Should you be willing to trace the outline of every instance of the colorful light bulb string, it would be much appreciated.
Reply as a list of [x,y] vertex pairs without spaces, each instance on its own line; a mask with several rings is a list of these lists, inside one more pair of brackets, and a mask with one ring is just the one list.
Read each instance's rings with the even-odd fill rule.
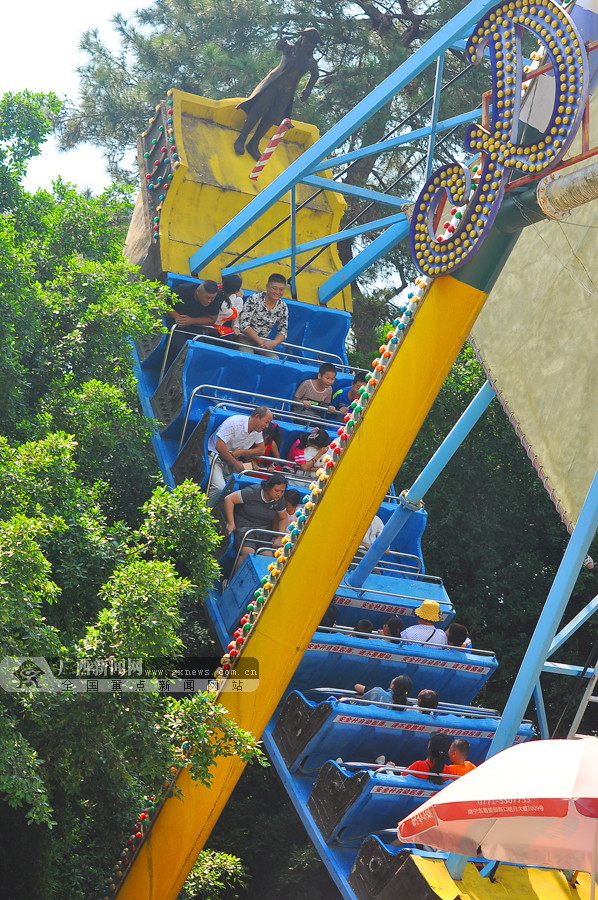
[[227,652],[221,657],[221,665],[214,673],[214,677],[220,681],[225,680],[233,674],[235,664],[243,647],[284,571],[300,535],[321,499],[332,472],[344,453],[358,424],[414,319],[418,308],[428,291],[433,279],[423,275],[416,278],[408,293],[406,302],[400,306],[392,328],[386,335],[386,341],[378,349],[378,355],[372,362],[372,371],[366,375],[366,384],[359,389],[359,399],[351,403],[343,424],[337,431],[338,436],[330,445],[331,455],[324,456],[322,466],[316,470],[314,481],[309,485],[310,493],[303,496],[303,506],[297,511],[297,521],[289,526],[289,534],[282,538],[282,546],[275,551],[275,561],[268,565],[268,575],[263,577],[227,647]]

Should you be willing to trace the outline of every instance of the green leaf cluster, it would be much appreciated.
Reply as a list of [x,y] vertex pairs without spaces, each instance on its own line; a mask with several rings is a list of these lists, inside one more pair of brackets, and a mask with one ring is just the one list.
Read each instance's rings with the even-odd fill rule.
[[[132,374],[130,340],[151,330],[164,303],[161,287],[138,278],[121,256],[123,237],[131,211],[130,192],[119,186],[93,198],[58,180],[51,190],[29,195],[19,188],[26,156],[33,156],[50,125],[55,98],[33,95],[0,101],[0,187],[7,172],[15,183],[0,197],[6,205],[0,216],[0,496],[0,666],[13,660],[33,669],[43,659],[68,671],[78,660],[198,654],[210,649],[200,605],[216,571],[211,554],[218,541],[205,500],[195,484],[185,484],[172,493],[156,487],[156,465],[151,446],[151,429],[139,409]],[[73,900],[94,896],[116,860],[146,800],[162,783],[169,766],[180,766],[183,738],[198,747],[188,760],[193,776],[208,784],[218,754],[262,759],[256,739],[238,729],[209,696],[170,697],[166,694],[61,693],[0,689],[0,880],[15,896],[60,897],[67,890]],[[213,884],[242,883],[243,871],[224,857],[218,864]],[[207,855],[198,885],[208,885],[211,856]]]

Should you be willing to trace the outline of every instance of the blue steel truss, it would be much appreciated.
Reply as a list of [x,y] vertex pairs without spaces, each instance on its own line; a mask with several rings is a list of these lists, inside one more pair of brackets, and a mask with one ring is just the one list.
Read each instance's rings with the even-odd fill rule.
[[[300,183],[386,204],[398,209],[409,201],[382,192],[353,186],[320,177],[316,173],[371,155],[387,151],[422,137],[429,137],[425,168],[430,171],[437,134],[479,118],[481,111],[477,110],[439,123],[438,117],[444,54],[446,50],[465,37],[482,16],[495,5],[496,0],[472,0],[461,12],[441,29],[324,135],[212,238],[189,258],[190,270],[195,276],[234,241],[274,203]],[[436,61],[436,80],[429,126],[329,159],[330,154],[342,147],[348,138],[425,69]],[[407,217],[401,214],[400,221],[388,221],[386,230],[322,285],[319,291],[319,301],[322,306],[406,236],[409,229]],[[284,255],[291,257],[293,271],[298,248],[292,245]],[[241,263],[222,272],[241,271],[249,266]],[[339,232],[338,239],[355,237],[355,232]],[[259,265],[274,261],[271,256],[261,258]],[[293,203],[290,217],[294,220],[295,211]]]

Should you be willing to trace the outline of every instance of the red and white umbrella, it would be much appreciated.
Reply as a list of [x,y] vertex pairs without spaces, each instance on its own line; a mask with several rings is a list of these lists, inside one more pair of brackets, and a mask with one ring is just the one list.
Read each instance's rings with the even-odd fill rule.
[[446,787],[398,824],[398,836],[402,842],[419,843],[468,856],[482,855],[486,858],[522,864],[587,871],[592,874],[592,894],[593,899],[598,849],[598,738],[591,737],[577,740],[545,740],[516,745],[492,757],[477,768]]

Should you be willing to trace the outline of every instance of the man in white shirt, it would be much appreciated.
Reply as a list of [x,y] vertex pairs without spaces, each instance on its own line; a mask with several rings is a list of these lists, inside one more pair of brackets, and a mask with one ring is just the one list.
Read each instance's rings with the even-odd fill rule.
[[242,472],[246,467],[242,461],[264,455],[265,445],[262,431],[272,420],[272,412],[266,406],[256,407],[251,416],[236,415],[229,417],[213,432],[208,441],[208,450],[213,463],[211,480],[208,489],[208,499],[214,501],[225,485],[227,480],[233,472]]
[[440,607],[438,601],[428,599],[424,599],[421,605],[414,611],[418,619],[417,624],[409,627],[402,632],[400,637],[419,642],[447,646],[447,637],[445,631],[436,627],[435,623],[439,622],[440,616]]

